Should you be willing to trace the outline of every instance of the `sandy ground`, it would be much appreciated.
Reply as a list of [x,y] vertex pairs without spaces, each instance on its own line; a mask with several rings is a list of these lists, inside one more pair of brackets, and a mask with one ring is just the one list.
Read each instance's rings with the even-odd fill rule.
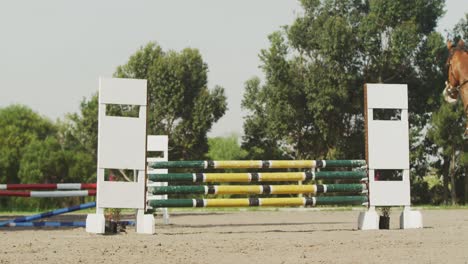
[[[0,229],[0,264],[13,263],[188,263],[357,263],[468,263],[468,210],[423,210],[425,228],[416,230],[398,230],[399,212],[395,210],[392,214],[391,230],[379,231],[356,231],[358,211],[322,211],[300,210],[281,210],[279,211],[253,211],[205,213],[178,212],[172,215],[170,226],[158,224],[156,235],[138,235],[130,226],[126,233],[104,236],[85,233],[84,228],[66,229]],[[82,220],[84,216],[72,216],[77,220]]]

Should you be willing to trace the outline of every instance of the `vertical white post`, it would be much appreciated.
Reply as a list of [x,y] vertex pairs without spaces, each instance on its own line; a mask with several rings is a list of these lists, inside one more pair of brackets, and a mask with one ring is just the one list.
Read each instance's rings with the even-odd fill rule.
[[[147,80],[101,78],[99,84],[99,104],[98,145],[96,214],[89,214],[86,223],[86,232],[103,234],[105,230],[104,208],[125,208],[138,209],[136,231],[140,233],[146,233],[153,234],[155,230],[153,215],[144,215],[145,209],[146,169],[146,134],[147,112]],[[111,116],[106,111],[108,105],[122,105],[139,107],[138,116],[134,117],[118,116]],[[106,179],[106,174],[110,169],[121,170],[133,170],[137,173],[135,182],[112,181]]]
[[[156,135],[148,135],[148,152],[158,152],[163,155],[155,157],[148,153],[147,161],[148,163],[152,162],[161,161],[168,161],[168,136],[166,135],[154,136]],[[168,186],[168,182],[153,182],[148,180],[147,188],[148,186],[147,200],[162,199],[168,199],[168,195],[153,195],[151,192],[152,187],[164,186]],[[169,224],[169,217],[168,208],[160,208],[163,214],[163,224]],[[148,174],[157,173],[168,173],[168,169],[154,169],[148,166],[147,171]]]
[[[378,222],[378,215],[375,213],[374,206],[404,206],[409,208],[410,204],[409,146],[408,103],[408,96],[407,85],[403,84],[366,84],[364,89],[365,97],[366,133],[366,157],[368,165],[369,175],[369,201],[370,211],[360,214],[359,223],[359,229],[376,229],[376,217]],[[375,115],[375,111],[384,111],[386,110],[392,110],[399,113],[399,118],[393,118],[388,120],[382,119]],[[387,171],[391,171],[401,175],[401,179],[383,179],[378,177]],[[421,220],[420,224],[412,225],[416,227],[422,227],[422,219],[419,212],[410,212],[407,208],[406,217],[412,213]],[[400,224],[406,228],[410,225]]]

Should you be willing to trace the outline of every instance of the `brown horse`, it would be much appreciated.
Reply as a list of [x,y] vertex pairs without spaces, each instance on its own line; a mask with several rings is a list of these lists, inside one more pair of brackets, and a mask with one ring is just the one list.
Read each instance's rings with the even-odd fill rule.
[[463,40],[459,40],[458,44],[455,47],[450,40],[447,43],[448,50],[449,52],[449,56],[447,60],[448,75],[448,79],[443,93],[446,101],[450,103],[455,103],[460,96],[464,106],[464,110],[467,118],[466,129],[464,135],[466,139],[468,136],[468,51],[465,50],[465,44]]

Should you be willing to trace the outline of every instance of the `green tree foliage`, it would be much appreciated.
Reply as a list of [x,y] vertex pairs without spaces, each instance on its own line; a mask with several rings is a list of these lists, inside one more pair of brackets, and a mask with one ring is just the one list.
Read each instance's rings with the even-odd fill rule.
[[[80,113],[69,114],[62,122],[54,123],[46,118],[42,117],[25,106],[15,105],[0,109],[0,182],[9,184],[16,183],[52,183],[95,182],[96,176],[97,123],[97,96],[93,96],[89,101],[85,100],[81,103]],[[59,206],[79,203],[82,199],[78,198],[60,199],[31,199],[6,197],[1,200],[0,204],[7,208],[50,208]]]
[[81,149],[85,150],[91,154],[92,154],[95,159],[97,155],[98,120],[98,95],[94,94],[88,99],[84,98],[80,104],[80,112],[68,114],[62,127],[61,133],[63,138],[63,142],[67,148],[72,148],[77,146]]
[[208,159],[213,160],[241,160],[245,158],[247,154],[247,152],[241,148],[238,142],[238,136],[234,134],[227,137],[216,137],[208,139],[209,148],[209,152],[207,154]]
[[[69,180],[68,175],[68,164],[66,158],[66,153],[63,149],[57,136],[58,126],[46,118],[42,117],[26,106],[16,105],[12,105],[5,108],[0,109],[0,182],[9,184],[16,183],[50,183],[65,182]],[[41,199],[2,197],[0,200],[0,206],[7,208],[17,209],[54,207],[68,202],[72,199]]]
[[466,13],[464,18],[460,19],[460,20],[456,25],[452,33],[453,34],[455,38],[454,39],[456,40],[461,39],[468,40],[468,13]]
[[80,109],[79,113],[74,113],[68,114],[63,122],[59,123],[59,137],[65,153],[65,158],[68,165],[68,178],[78,182],[94,182],[96,178],[97,148],[98,126],[98,95],[94,94],[88,99],[83,99],[80,105]]
[[245,85],[245,94],[242,103],[242,108],[250,110],[252,114],[247,117],[244,121],[244,133],[242,147],[248,151],[250,159],[279,159],[284,158],[280,149],[280,142],[271,137],[267,129],[269,120],[267,118],[266,112],[265,110],[268,94],[261,88],[260,79],[255,77],[247,81]]
[[[249,150],[249,156],[255,156],[262,152],[293,158],[362,158],[364,153],[363,118],[363,83],[381,82],[386,83],[408,83],[412,129],[415,136],[420,136],[430,117],[430,112],[439,106],[438,98],[443,86],[444,45],[442,37],[433,31],[438,19],[443,13],[444,0],[420,1],[399,1],[301,0],[305,12],[295,20],[293,24],[269,36],[270,48],[260,51],[261,67],[265,74],[265,83],[261,84],[259,80],[254,78],[246,82],[243,106],[248,112],[244,125],[243,147]],[[413,140],[419,144],[423,140]]]
[[22,182],[29,183],[50,183],[67,182],[67,168],[65,158],[65,154],[61,146],[55,137],[47,137],[44,141],[35,140],[33,141],[25,147],[23,156],[22,157],[20,167],[18,174]]
[[171,157],[175,159],[195,159],[202,158],[208,150],[208,140],[206,135],[216,121],[223,116],[227,108],[226,98],[222,87],[217,86],[212,90],[208,90],[207,77],[208,68],[198,50],[187,48],[179,52],[172,51],[164,52],[161,47],[154,43],[150,43],[132,55],[126,64],[118,67],[114,75],[115,77],[126,78],[148,79],[149,110],[148,115],[148,134],[167,134],[171,139]]
[[18,174],[24,155],[27,154],[31,144],[36,145],[50,137],[54,137],[57,129],[51,121],[39,115],[26,106],[16,105],[12,105],[4,108],[0,108],[0,182],[5,183],[20,183],[21,180]]
[[[463,107],[458,104],[456,105],[442,104],[439,110],[433,114],[432,121],[432,126],[427,135],[434,141],[436,145],[440,147],[439,155],[440,155],[439,161],[434,164],[444,179],[444,184],[447,190],[449,179],[450,179],[450,190],[452,204],[457,203],[456,186],[456,177],[464,172],[461,168],[461,159],[464,153],[463,149],[464,141],[462,136],[465,128]],[[447,197],[445,197],[444,201],[447,201]]]

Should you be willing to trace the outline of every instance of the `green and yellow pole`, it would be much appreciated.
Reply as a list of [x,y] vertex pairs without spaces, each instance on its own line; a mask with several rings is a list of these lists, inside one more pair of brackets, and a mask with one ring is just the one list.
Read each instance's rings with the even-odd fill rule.
[[153,200],[149,201],[149,205],[155,208],[191,207],[243,207],[274,206],[278,207],[285,206],[306,206],[329,205],[365,205],[369,202],[367,196],[324,196],[322,197],[287,198],[252,198],[230,199],[179,199]]
[[325,180],[348,179],[362,180],[367,178],[367,172],[363,170],[358,170],[354,171],[327,171],[315,172],[311,171],[307,172],[285,172],[263,173],[169,173],[165,174],[151,173],[148,174],[148,179],[155,182],[267,182],[290,181],[298,181],[317,180],[321,179]]
[[331,167],[335,168],[340,167],[361,167],[366,165],[366,160],[229,160],[227,161],[161,161],[149,163],[150,167],[155,169],[166,168],[188,168],[211,169],[258,169],[295,168],[320,168]]
[[312,194],[332,192],[362,192],[368,189],[365,184],[319,184],[317,185],[223,185],[215,186],[209,185],[187,186],[166,186],[152,187],[152,194],[156,195],[169,194]]

